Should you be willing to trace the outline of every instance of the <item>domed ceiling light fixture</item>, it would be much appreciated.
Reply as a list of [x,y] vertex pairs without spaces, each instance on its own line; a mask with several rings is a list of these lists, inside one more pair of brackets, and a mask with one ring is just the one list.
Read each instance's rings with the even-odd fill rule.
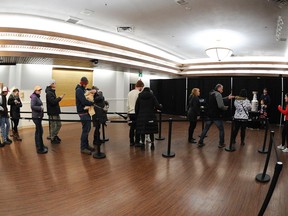
[[213,59],[220,61],[222,61],[228,57],[230,57],[233,53],[231,49],[224,47],[212,47],[205,50],[205,51],[208,56]]

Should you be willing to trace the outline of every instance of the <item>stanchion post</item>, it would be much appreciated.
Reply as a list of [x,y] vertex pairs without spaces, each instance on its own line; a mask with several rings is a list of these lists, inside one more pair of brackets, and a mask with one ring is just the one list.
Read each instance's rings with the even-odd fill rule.
[[109,138],[105,138],[105,124],[102,124],[102,134],[103,140],[104,142],[109,141]]
[[235,145],[234,147],[232,138],[233,132],[235,125],[235,121],[236,120],[232,119],[231,129],[230,138],[230,142],[229,147],[228,145],[225,149],[225,151],[232,152],[236,150]]
[[163,140],[166,138],[161,137],[162,129],[162,112],[159,112],[159,120],[158,125],[159,129],[158,138],[157,137],[154,139],[159,140]]
[[280,174],[282,170],[283,164],[282,162],[277,162],[275,166],[273,177],[268,191],[266,197],[258,214],[258,216],[263,216],[268,205],[272,196],[278,180]]
[[268,150],[266,148],[266,143],[269,126],[269,122],[267,117],[265,120],[265,133],[264,140],[262,148],[258,150],[259,153],[263,153],[264,154],[268,153]]
[[261,173],[257,175],[256,176],[256,180],[263,183],[271,181],[270,180],[270,176],[266,174],[270,158],[272,147],[273,142],[274,138],[274,131],[271,131],[270,134],[270,140],[269,144],[268,151],[265,164],[264,168],[263,173]]
[[173,122],[172,118],[169,118],[169,124],[168,139],[168,147],[167,152],[163,152],[162,155],[164,157],[174,157],[175,155],[175,153],[173,152],[171,152],[171,143],[172,127],[172,120]]
[[51,118],[49,114],[48,116],[48,125],[49,135],[47,137],[48,140],[51,140]]
[[102,143],[98,143],[97,145],[96,152],[93,153],[93,158],[100,159],[102,159],[106,157],[105,153],[101,152],[100,148],[101,144]]
[[[101,144],[99,141],[96,146],[96,152],[93,153],[93,158],[100,159],[102,159],[106,157],[105,153],[102,153],[100,148]],[[96,122],[98,125],[99,121],[100,120],[95,120],[98,122]]]

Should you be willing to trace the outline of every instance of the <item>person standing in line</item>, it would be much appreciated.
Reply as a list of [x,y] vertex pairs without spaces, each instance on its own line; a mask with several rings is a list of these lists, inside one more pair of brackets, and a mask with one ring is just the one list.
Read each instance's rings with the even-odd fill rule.
[[[89,114],[87,109],[85,109],[86,106],[90,106],[94,104],[94,103],[86,99],[85,95],[87,84],[88,86],[88,79],[85,77],[81,77],[79,85],[78,83],[75,89],[76,105],[77,112],[80,118],[80,119],[82,126],[82,131],[80,140],[81,144],[80,145],[80,149],[81,153],[91,155],[92,153],[95,149],[89,145],[89,141],[88,139],[89,133],[91,129],[91,117]],[[95,90],[90,90],[95,93],[97,91]]]
[[103,108],[105,107],[106,103],[103,93],[98,87],[94,86],[91,88],[97,91],[96,92],[94,95],[94,105],[95,113],[92,117],[93,121],[93,125],[95,128],[94,132],[93,145],[101,145],[101,143],[104,143],[104,140],[101,140],[100,137],[100,132],[101,124],[105,124],[108,119],[107,116],[107,110],[106,112]]
[[63,98],[65,94],[60,95],[62,96],[57,97],[55,92],[56,90],[56,81],[51,79],[50,84],[50,85],[46,87],[45,91],[46,93],[46,97],[47,113],[49,117],[49,129],[51,141],[51,144],[58,144],[62,141],[61,140],[58,135],[62,125],[60,119],[61,121],[60,115],[61,111],[59,103]]
[[235,111],[234,118],[235,126],[232,132],[232,143],[235,144],[236,142],[236,138],[239,130],[241,127],[241,145],[245,145],[245,139],[246,129],[248,121],[249,115],[249,111],[251,110],[252,106],[250,102],[247,98],[247,90],[245,89],[241,89],[239,94],[240,95],[235,97],[234,105],[236,109]]
[[32,112],[32,119],[34,123],[36,128],[35,133],[35,140],[36,150],[38,154],[46,154],[48,151],[48,147],[45,146],[43,142],[43,130],[42,121],[44,114],[44,109],[43,104],[40,98],[40,96],[42,88],[39,86],[35,86],[34,88],[34,92],[30,95],[31,100],[30,104]]
[[140,92],[141,92],[144,86],[144,83],[141,81],[143,80],[138,80],[135,85],[135,88],[128,93],[128,98],[127,102],[129,122],[130,129],[129,132],[130,146],[134,146],[134,145],[139,147],[140,145],[140,134],[136,132],[136,120],[135,107],[136,101]]
[[264,109],[266,109],[267,117],[269,117],[269,113],[270,109],[271,99],[268,93],[268,89],[266,88],[264,88],[263,91],[263,93],[260,97],[260,103],[258,104],[261,104],[261,100],[263,100],[264,104]]
[[11,144],[12,142],[12,140],[8,138],[10,127],[9,116],[8,112],[7,103],[7,99],[6,97],[9,91],[8,87],[4,86],[2,90],[2,92],[0,98],[0,117],[1,129],[1,133],[4,145]]
[[197,143],[195,139],[193,138],[193,134],[196,127],[197,121],[197,117],[200,116],[200,103],[199,99],[200,93],[200,89],[198,88],[193,88],[189,97],[188,102],[188,111],[187,115],[190,125],[189,123],[188,136],[188,142],[191,143]]
[[230,95],[224,98],[222,97],[223,89],[223,85],[221,84],[217,84],[214,89],[209,92],[208,102],[207,109],[207,118],[205,121],[205,125],[204,129],[201,134],[200,137],[198,144],[198,147],[202,147],[205,145],[203,141],[209,129],[214,122],[219,131],[219,143],[218,147],[221,148],[225,147],[224,140],[224,128],[222,118],[222,112],[227,110],[229,106],[225,106],[223,100],[229,98],[227,99],[231,99],[235,97],[231,95]]
[[20,118],[20,108],[22,107],[22,103],[19,96],[19,89],[15,88],[10,95],[8,99],[8,105],[10,105],[10,111],[11,119],[13,123],[12,132],[13,138],[18,141],[22,141],[22,140],[19,135],[18,130],[18,126]]
[[161,110],[162,106],[151,91],[149,87],[145,87],[142,91],[138,96],[135,106],[136,122],[136,132],[140,134],[142,144],[141,148],[145,146],[145,134],[150,134],[151,144],[151,150],[155,150],[154,141],[154,134],[159,132],[158,131],[158,127],[157,118],[155,112],[157,110]]
[[[284,126],[282,130],[282,144],[280,144],[280,145],[276,147],[284,152],[288,152],[288,93],[286,93],[285,96],[284,101],[285,99],[285,109],[282,109],[281,105],[278,105],[278,110],[285,116],[284,121],[285,119],[284,123]],[[286,147],[285,148],[285,143],[286,143]],[[286,139],[286,142],[285,141]]]

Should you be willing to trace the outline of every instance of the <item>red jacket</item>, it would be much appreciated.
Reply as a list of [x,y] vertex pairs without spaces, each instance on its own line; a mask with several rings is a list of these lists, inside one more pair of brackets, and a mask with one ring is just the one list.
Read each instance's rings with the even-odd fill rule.
[[280,105],[279,104],[278,109],[284,116],[285,114],[285,121],[288,121],[288,105],[286,105],[286,109],[284,111]]

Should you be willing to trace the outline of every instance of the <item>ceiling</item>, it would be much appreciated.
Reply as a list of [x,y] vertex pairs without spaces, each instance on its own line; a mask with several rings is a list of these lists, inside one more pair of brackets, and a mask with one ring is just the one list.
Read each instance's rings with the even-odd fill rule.
[[[286,57],[288,30],[288,7],[285,0],[193,0],[96,0],[61,0],[44,0],[24,0],[1,0],[0,15],[32,15],[34,19],[39,18],[51,19],[57,23],[78,22],[74,24],[68,24],[96,31],[100,30],[105,32],[127,37],[155,48],[175,57],[175,59],[167,58],[179,67],[184,63],[202,61],[209,58],[205,53],[206,49],[220,44],[233,50],[232,58],[253,57]],[[11,60],[13,52],[8,53],[0,50],[0,55]],[[12,40],[0,40],[0,44],[13,44]],[[164,58],[162,54],[155,54],[151,52],[150,58],[159,57]],[[31,53],[20,55],[23,63],[23,58],[31,57]],[[38,56],[34,53],[32,57],[39,57],[44,58],[50,56],[42,54]],[[5,26],[1,31],[5,33],[10,26]],[[283,22],[279,29],[279,15]],[[0,22],[0,29],[8,20]],[[19,19],[19,26],[24,19]],[[136,53],[147,52],[142,50]],[[101,55],[104,53],[94,52]],[[171,66],[171,70],[175,67]]]

